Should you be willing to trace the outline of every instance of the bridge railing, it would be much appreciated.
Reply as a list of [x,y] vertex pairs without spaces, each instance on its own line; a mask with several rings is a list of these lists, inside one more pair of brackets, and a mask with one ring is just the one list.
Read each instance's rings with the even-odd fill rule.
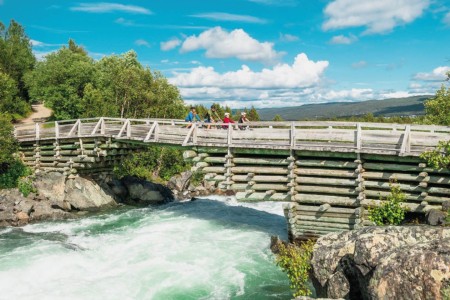
[[428,149],[435,147],[440,140],[450,140],[450,127],[441,126],[392,124],[382,123],[332,122],[254,122],[242,124],[227,124],[221,123],[207,124],[202,122],[190,124],[182,120],[156,119],[127,119],[102,117],[41,123],[36,123],[34,127],[16,125],[15,134],[19,141],[30,141],[46,139],[62,139],[82,137],[109,136],[118,139],[139,141],[145,143],[162,143],[189,146],[195,145],[203,146],[285,149],[316,150],[314,151],[327,150],[346,152],[354,152],[397,153],[401,155],[416,155]]

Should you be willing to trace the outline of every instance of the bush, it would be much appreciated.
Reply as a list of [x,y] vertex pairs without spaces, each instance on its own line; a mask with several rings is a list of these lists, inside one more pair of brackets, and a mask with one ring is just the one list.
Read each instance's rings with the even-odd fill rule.
[[2,164],[2,167],[0,171],[0,189],[13,188],[17,187],[19,183],[19,180],[21,177],[31,175],[32,173],[31,169],[27,167],[19,160],[16,160],[9,164]]
[[33,178],[27,177],[20,177],[18,181],[18,189],[22,194],[25,198],[26,197],[31,193],[36,193],[37,191],[33,184],[32,179]]
[[167,181],[173,176],[189,169],[191,166],[184,162],[181,150],[165,147],[152,146],[147,149],[139,153],[135,153],[124,160],[121,166],[115,168],[115,175],[120,178],[127,175],[135,176],[144,179],[159,182]]
[[382,205],[377,207],[369,208],[369,220],[373,221],[376,225],[380,226],[385,225],[399,225],[403,221],[405,217],[406,209],[401,206],[402,202],[404,202],[406,197],[404,193],[401,190],[400,186],[399,186],[394,183],[390,183],[391,190],[390,195],[386,198]]
[[314,244],[312,241],[308,241],[299,246],[291,244],[285,245],[282,243],[278,244],[279,253],[277,255],[276,260],[277,264],[287,275],[291,283],[290,286],[294,292],[293,297],[303,296],[307,296],[311,294],[311,292],[308,286],[309,276],[309,271],[311,268],[310,262]]
[[426,161],[428,165],[436,169],[443,168],[449,168],[450,164],[450,141],[440,141],[435,149],[427,151],[421,154],[420,157]]

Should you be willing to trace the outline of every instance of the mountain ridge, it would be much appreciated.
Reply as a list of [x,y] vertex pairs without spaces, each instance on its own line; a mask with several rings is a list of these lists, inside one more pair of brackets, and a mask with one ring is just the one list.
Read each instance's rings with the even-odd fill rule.
[[261,119],[266,121],[271,120],[278,114],[285,120],[289,121],[340,118],[355,116],[362,116],[371,113],[375,116],[384,116],[388,117],[397,116],[406,116],[425,115],[424,101],[434,96],[432,95],[422,95],[400,98],[392,98],[380,100],[371,100],[356,102],[337,102],[317,104],[307,104],[300,106],[288,107],[268,108],[256,109]]

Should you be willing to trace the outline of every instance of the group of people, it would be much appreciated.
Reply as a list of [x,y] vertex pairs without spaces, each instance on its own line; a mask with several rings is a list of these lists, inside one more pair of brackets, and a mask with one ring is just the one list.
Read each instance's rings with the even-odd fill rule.
[[[211,123],[219,123],[221,122],[225,124],[230,123],[235,123],[235,121],[230,117],[230,113],[226,112],[225,111],[223,120],[218,114],[214,105],[212,105],[205,116],[204,122],[207,123],[207,129],[211,129]],[[196,111],[195,107],[190,107],[190,111],[185,119],[185,121],[190,123],[187,126],[188,128],[191,127],[194,122],[203,122],[199,116]],[[246,112],[241,112],[241,115],[237,123],[246,123],[250,122],[246,116]],[[249,127],[240,125],[238,129],[244,130]],[[227,129],[229,125],[222,125],[222,128]]]

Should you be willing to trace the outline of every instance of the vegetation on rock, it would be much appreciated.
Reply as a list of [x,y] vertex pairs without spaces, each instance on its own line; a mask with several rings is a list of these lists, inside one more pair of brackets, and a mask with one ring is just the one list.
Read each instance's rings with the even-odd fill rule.
[[293,292],[294,297],[303,296],[307,296],[311,294],[311,290],[308,286],[309,278],[309,272],[311,268],[311,262],[310,264],[314,243],[313,241],[308,241],[298,246],[292,244],[284,245],[282,242],[277,244],[279,252],[276,257],[276,262],[287,275],[290,281],[290,286],[294,293]]

